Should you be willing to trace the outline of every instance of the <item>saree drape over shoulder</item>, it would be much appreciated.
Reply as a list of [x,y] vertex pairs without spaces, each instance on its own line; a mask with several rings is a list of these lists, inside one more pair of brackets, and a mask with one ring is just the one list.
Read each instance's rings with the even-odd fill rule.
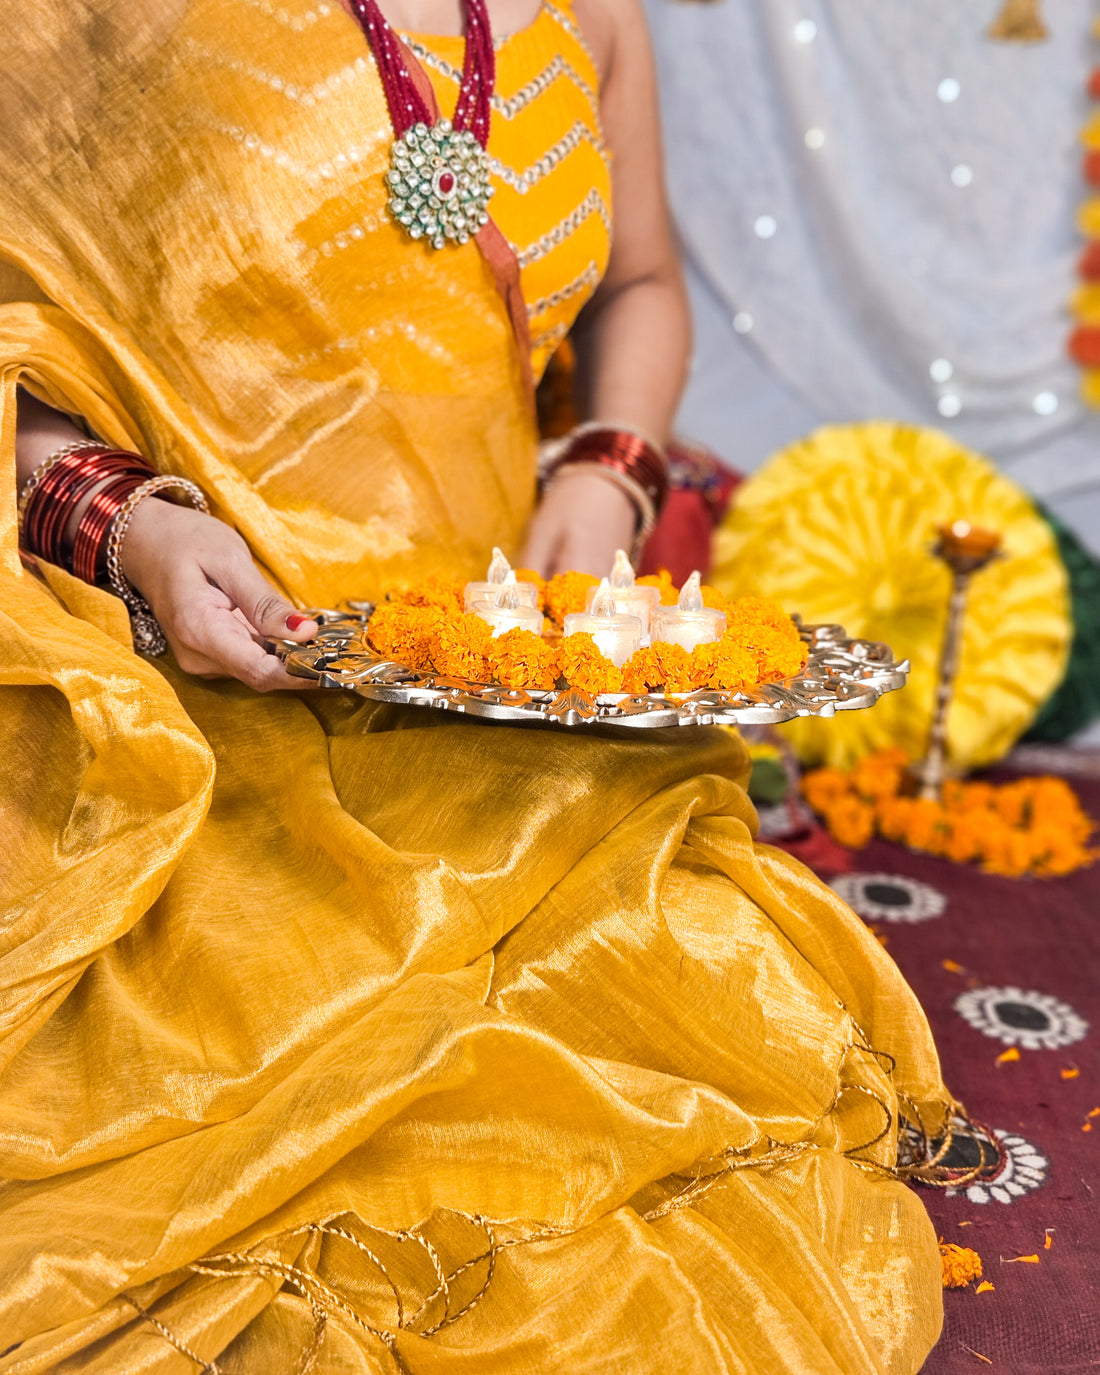
[[[390,123],[359,28],[330,0],[41,0],[0,14],[0,880],[0,1372],[447,1372],[451,1374],[914,1372],[939,1332],[939,1256],[918,1197],[892,1177],[899,1094],[931,1124],[949,1103],[922,1013],[889,959],[852,913],[795,861],[755,843],[743,745],[719,730],[637,740],[495,727],[317,693],[257,696],[233,682],[202,682],[134,656],[121,603],[17,552],[14,458],[16,384],[201,485],[275,581],[306,605],[371,595],[425,573],[472,574],[495,543],[515,551],[534,499],[534,433],[517,330],[488,259],[475,245],[438,252],[406,240],[384,213]],[[492,137],[495,218],[521,272],[536,371],[607,265],[611,199],[591,60],[565,0],[501,45]],[[411,39],[448,114],[462,45]]]

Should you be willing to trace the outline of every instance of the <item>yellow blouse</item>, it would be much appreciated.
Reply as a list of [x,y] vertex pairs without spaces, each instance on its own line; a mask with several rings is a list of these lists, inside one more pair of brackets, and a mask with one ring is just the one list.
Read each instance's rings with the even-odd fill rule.
[[[489,210],[517,255],[530,324],[533,368],[537,378],[602,278],[609,259],[612,230],[610,164],[599,116],[599,79],[593,56],[571,12],[571,0],[544,1],[532,25],[497,42],[497,67],[489,150],[494,195]],[[463,63],[463,39],[404,35],[408,45],[427,69],[443,112],[453,111]]]

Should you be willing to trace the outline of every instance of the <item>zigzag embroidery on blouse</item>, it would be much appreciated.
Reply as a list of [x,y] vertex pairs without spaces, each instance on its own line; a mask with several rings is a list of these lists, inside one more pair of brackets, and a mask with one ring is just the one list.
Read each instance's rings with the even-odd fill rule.
[[527,306],[528,318],[533,318],[559,306],[586,289],[595,289],[600,280],[600,274],[595,262],[590,262],[583,272],[565,286],[545,297]]
[[508,166],[495,157],[489,156],[487,162],[493,175],[520,194],[525,194],[553,170],[568,155],[585,142],[591,145],[602,158],[606,149],[602,137],[578,119],[570,131],[542,156],[522,172]]
[[[563,55],[557,54],[545,68],[511,97],[505,98],[495,93],[491,97],[492,109],[510,121],[561,76],[566,76],[586,98],[597,121],[599,117],[598,99],[595,92]],[[422,44],[406,37],[404,42],[423,64],[432,68],[457,85],[461,80],[461,71]]]
[[550,329],[535,335],[530,342],[532,351],[537,351],[548,347],[552,352],[569,332],[571,324],[562,322]]
[[561,220],[559,224],[524,249],[514,244],[510,245],[522,270],[539,260],[568,239],[593,214],[598,214],[605,226],[609,239],[612,234],[612,219],[606,204],[598,190],[592,189],[578,207]]
[[594,69],[598,71],[598,65],[595,60],[593,53],[580,29],[572,19],[548,0],[543,0],[543,9],[578,45],[592,64]]

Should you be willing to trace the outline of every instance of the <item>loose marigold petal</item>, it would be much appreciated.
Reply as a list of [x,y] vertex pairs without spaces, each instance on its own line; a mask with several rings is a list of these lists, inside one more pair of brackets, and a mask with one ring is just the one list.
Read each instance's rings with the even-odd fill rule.
[[1019,1263],[1040,1264],[1040,1258],[1038,1254],[1020,1256],[1009,1258],[1004,1258],[1003,1263]]
[[994,1291],[995,1287],[990,1281],[982,1281],[976,1288],[975,1293],[980,1293]]
[[1018,1048],[1012,1047],[996,1057],[995,1063],[1000,1064],[1019,1061],[1021,1057]]
[[954,973],[961,973],[965,972],[964,966],[952,960],[942,960],[942,966],[946,971]]
[[1079,1068],[1073,1067],[1075,1068],[1064,1068],[1060,1070],[1060,1075],[1063,1080],[1071,1080],[1076,1078],[1079,1076],[1080,1072]]

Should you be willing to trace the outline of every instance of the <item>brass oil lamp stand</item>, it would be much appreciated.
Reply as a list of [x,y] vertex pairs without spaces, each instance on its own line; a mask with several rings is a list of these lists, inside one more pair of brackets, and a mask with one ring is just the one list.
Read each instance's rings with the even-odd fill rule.
[[948,718],[961,652],[963,622],[970,580],[975,573],[997,557],[1001,542],[1000,534],[971,526],[968,521],[958,520],[948,525],[938,527],[933,553],[946,563],[952,574],[952,589],[938,670],[935,702],[927,752],[923,761],[915,770],[921,798],[939,800],[945,774]]

